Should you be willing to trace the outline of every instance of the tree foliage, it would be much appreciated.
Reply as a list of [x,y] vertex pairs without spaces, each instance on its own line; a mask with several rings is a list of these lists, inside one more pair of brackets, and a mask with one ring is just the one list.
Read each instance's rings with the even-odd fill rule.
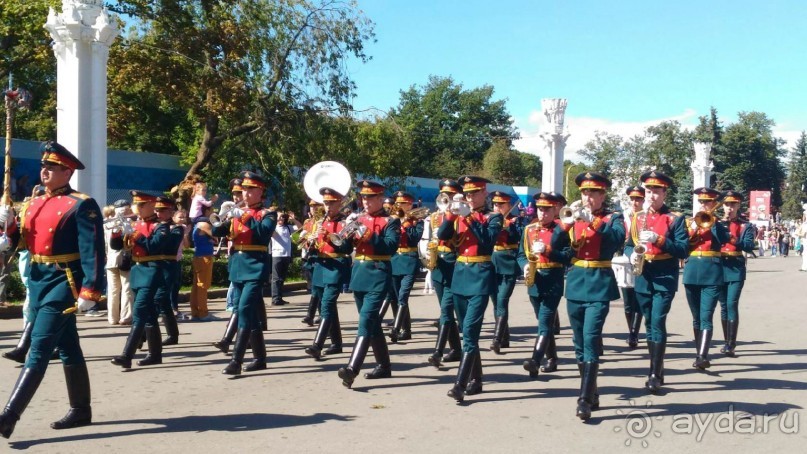
[[0,87],[7,88],[9,75],[13,74],[14,88],[23,87],[33,94],[33,104],[29,110],[19,111],[14,126],[14,137],[37,139],[55,137],[55,124],[56,102],[55,96],[56,62],[50,46],[51,38],[43,26],[47,17],[49,7],[57,7],[62,3],[58,0],[0,0]]
[[335,0],[152,1],[148,0],[119,0],[113,9],[135,18],[123,44],[113,47],[109,64],[117,69],[110,81],[110,140],[118,147],[132,149],[159,147],[157,151],[182,152],[191,164],[188,175],[202,171],[209,163],[238,158],[243,150],[235,144],[257,146],[264,161],[273,162],[285,143],[306,136],[305,126],[327,121],[331,113],[349,113],[351,95],[355,86],[345,65],[347,58],[368,61],[363,44],[373,38],[373,25],[358,9],[355,3]]
[[414,174],[425,177],[458,176],[463,173],[479,172],[486,152],[499,140],[507,148],[512,147],[512,142],[519,137],[506,107],[506,100],[492,100],[494,89],[489,85],[471,89],[465,89],[451,78],[431,76],[426,85],[420,87],[412,86],[407,90],[401,91],[399,105],[389,115],[409,135]]
[[498,140],[486,151],[482,164],[482,169],[480,173],[495,183],[499,184],[519,186],[521,185],[540,186],[540,179],[535,177],[541,175],[541,160],[536,156],[520,152],[514,149],[503,140]]
[[787,171],[787,178],[783,196],[782,214],[785,219],[801,219],[803,215],[803,210],[802,205],[807,197],[805,191],[807,188],[807,134],[803,130],[790,154],[790,158]]

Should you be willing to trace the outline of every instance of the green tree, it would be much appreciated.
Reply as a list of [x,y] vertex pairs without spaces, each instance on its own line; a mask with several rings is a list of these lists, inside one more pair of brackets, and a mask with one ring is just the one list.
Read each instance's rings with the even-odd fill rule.
[[50,45],[51,37],[43,27],[48,14],[49,7],[56,7],[62,3],[58,0],[0,0],[0,87],[7,88],[9,75],[13,73],[14,87],[23,87],[33,94],[33,103],[30,109],[18,112],[14,127],[14,137],[35,140],[55,137],[55,116],[56,110],[55,89],[56,61]]
[[485,155],[483,161],[483,170],[482,174],[495,183],[515,186],[522,185],[532,185],[538,181],[535,181],[536,170],[540,173],[541,167],[540,159],[536,156],[523,153],[517,151],[508,146],[506,142],[502,140],[497,140],[488,150]]
[[330,113],[349,113],[351,96],[355,87],[345,64],[350,57],[365,63],[364,42],[373,39],[373,27],[354,3],[331,0],[249,0],[230,2],[204,0],[157,2],[146,0],[119,0],[113,9],[131,16],[134,24],[121,44],[110,50],[110,66],[117,68],[110,79],[110,141],[117,147],[138,149],[145,146],[163,146],[159,151],[180,151],[191,164],[188,174],[198,173],[212,162],[243,159],[257,149],[264,162],[275,162],[286,144],[308,134],[304,127],[319,122],[328,122]]
[[801,219],[803,215],[803,210],[802,205],[805,198],[805,189],[807,189],[807,134],[803,130],[800,136],[790,154],[790,160],[788,164],[788,170],[786,183],[783,196],[782,213],[783,217],[787,219]]
[[410,137],[411,154],[413,161],[413,175],[438,178],[445,176],[454,176],[480,170],[485,154],[498,139],[508,147],[519,137],[506,107],[505,100],[492,100],[494,89],[488,85],[472,89],[465,89],[451,78],[431,76],[427,84],[421,87],[412,86],[401,93],[398,107],[392,110],[390,116]]
[[732,188],[739,191],[746,192],[752,190],[772,190],[772,205],[780,207],[782,202],[781,191],[785,173],[781,160],[786,154],[783,140],[773,135],[774,121],[761,112],[739,112],[739,121],[726,127],[721,140],[723,146],[712,152],[716,172],[718,177],[716,187],[720,189]]

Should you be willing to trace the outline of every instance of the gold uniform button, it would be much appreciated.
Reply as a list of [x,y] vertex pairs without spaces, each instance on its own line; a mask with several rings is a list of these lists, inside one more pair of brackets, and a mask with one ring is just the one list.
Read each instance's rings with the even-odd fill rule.
[[45,247],[46,251],[48,249],[50,249],[50,247],[46,245]]
[[62,214],[62,212],[61,211],[57,211],[57,216],[61,216]]
[[53,228],[49,228],[48,230],[49,232],[53,232]]

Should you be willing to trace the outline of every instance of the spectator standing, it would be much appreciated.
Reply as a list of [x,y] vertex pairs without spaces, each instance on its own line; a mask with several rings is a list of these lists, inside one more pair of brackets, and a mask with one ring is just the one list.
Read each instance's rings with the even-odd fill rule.
[[271,279],[271,286],[272,306],[278,306],[286,304],[282,297],[283,295],[283,285],[288,273],[288,269],[292,259],[292,244],[291,235],[301,227],[301,223],[295,218],[293,213],[288,212],[280,215],[274,232],[271,241],[272,270]]
[[[132,311],[133,294],[130,285],[130,271],[132,264],[131,251],[115,250],[110,247],[111,229],[104,229],[106,252],[107,256],[106,267],[107,287],[108,321],[110,325],[131,325],[133,316]],[[121,215],[129,218],[132,214],[130,203],[126,200],[120,198],[110,206],[104,208],[104,215],[105,219]]]
[[173,219],[174,223],[184,229],[183,238],[178,248],[176,256],[176,262],[169,262],[169,266],[174,267],[173,274],[176,278],[169,284],[169,295],[171,307],[177,320],[183,320],[182,315],[178,308],[179,295],[182,279],[182,264],[183,250],[190,247],[190,241],[189,237],[191,233],[191,227],[188,221],[187,211],[183,209],[178,209],[174,214]]
[[194,257],[192,263],[193,275],[190,299],[191,321],[208,321],[212,320],[208,312],[207,295],[212,280],[213,250],[216,243],[212,233],[212,226],[208,217],[213,209],[208,207],[203,212],[205,216],[200,217],[193,228]]

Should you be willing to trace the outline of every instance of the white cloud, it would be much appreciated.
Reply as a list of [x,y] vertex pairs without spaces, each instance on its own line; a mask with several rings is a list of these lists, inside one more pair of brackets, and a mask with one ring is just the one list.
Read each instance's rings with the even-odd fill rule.
[[[678,114],[663,118],[652,119],[644,121],[629,122],[617,121],[604,118],[566,116],[565,121],[566,132],[569,136],[565,152],[565,158],[574,161],[582,161],[582,157],[578,153],[588,141],[593,140],[597,131],[601,131],[622,136],[627,139],[640,134],[648,127],[667,121],[677,120],[685,129],[694,129],[698,123],[698,117],[705,114],[700,114],[694,109],[689,108]],[[516,149],[541,156],[546,148],[545,142],[539,135],[549,131],[549,124],[541,111],[533,110],[526,121],[516,118],[515,123],[521,134],[521,139],[515,142]],[[801,131],[785,127],[781,129],[774,129],[774,135],[787,141],[785,146],[789,151],[796,143]],[[725,125],[737,120],[733,119],[722,119]]]

